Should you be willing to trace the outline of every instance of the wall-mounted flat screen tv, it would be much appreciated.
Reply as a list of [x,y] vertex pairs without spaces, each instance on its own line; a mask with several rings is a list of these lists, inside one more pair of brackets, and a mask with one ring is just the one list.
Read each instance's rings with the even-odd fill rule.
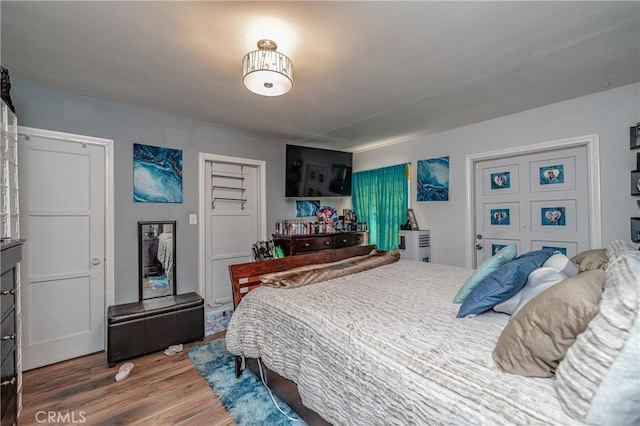
[[285,175],[286,179],[285,192],[286,197],[312,198],[321,197],[340,197],[351,196],[353,153],[293,145],[286,145],[286,170]]

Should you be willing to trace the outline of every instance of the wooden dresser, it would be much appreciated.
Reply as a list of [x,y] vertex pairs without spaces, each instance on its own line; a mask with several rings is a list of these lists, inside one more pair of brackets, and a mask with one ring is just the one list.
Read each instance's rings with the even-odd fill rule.
[[1,268],[0,287],[1,303],[0,350],[1,358],[0,375],[1,425],[8,425],[17,424],[18,404],[18,384],[17,353],[17,322],[16,299],[19,281],[17,264],[21,261],[21,253],[23,240],[12,240],[0,243]]
[[280,246],[286,256],[294,255],[312,252],[329,249],[353,246],[363,246],[368,244],[368,231],[353,231],[327,234],[295,235],[283,235],[273,234],[272,237],[275,245]]

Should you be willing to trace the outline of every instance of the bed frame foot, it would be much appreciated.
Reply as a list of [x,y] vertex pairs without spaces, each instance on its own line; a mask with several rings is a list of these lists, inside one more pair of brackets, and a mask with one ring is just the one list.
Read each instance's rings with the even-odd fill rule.
[[239,356],[235,356],[235,370],[236,378],[238,378],[241,376],[242,372],[242,358]]

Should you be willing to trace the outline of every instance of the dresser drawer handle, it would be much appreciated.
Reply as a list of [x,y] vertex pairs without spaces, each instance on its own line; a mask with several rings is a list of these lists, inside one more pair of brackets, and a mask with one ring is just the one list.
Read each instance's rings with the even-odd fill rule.
[[15,339],[16,335],[15,333],[10,334],[12,335],[4,336],[0,339],[4,341],[7,340],[11,340]]
[[331,244],[330,241],[325,241],[324,244],[326,245],[330,245]]
[[342,239],[342,243],[347,243],[347,239]]
[[306,242],[308,243],[304,243],[304,247],[309,247],[310,245],[310,243]]
[[15,289],[12,289],[10,290],[1,291],[0,294],[1,295],[11,295],[15,294]]
[[16,377],[12,377],[11,380],[7,380],[0,382],[0,386],[14,385],[16,382]]

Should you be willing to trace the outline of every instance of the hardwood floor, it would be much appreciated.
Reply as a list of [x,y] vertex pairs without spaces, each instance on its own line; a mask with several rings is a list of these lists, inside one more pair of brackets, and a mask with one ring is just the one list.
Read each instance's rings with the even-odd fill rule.
[[[204,342],[195,342],[185,345],[184,351],[172,356],[167,356],[160,352],[130,360],[135,366],[128,378],[120,382],[115,382],[114,377],[122,363],[113,368],[108,368],[105,351],[25,372],[23,376],[23,408],[19,418],[19,425],[64,424],[109,425],[196,425],[227,426],[236,424],[207,383],[186,355],[186,349],[225,336],[224,332],[205,337]],[[53,421],[47,421],[49,415]]]

